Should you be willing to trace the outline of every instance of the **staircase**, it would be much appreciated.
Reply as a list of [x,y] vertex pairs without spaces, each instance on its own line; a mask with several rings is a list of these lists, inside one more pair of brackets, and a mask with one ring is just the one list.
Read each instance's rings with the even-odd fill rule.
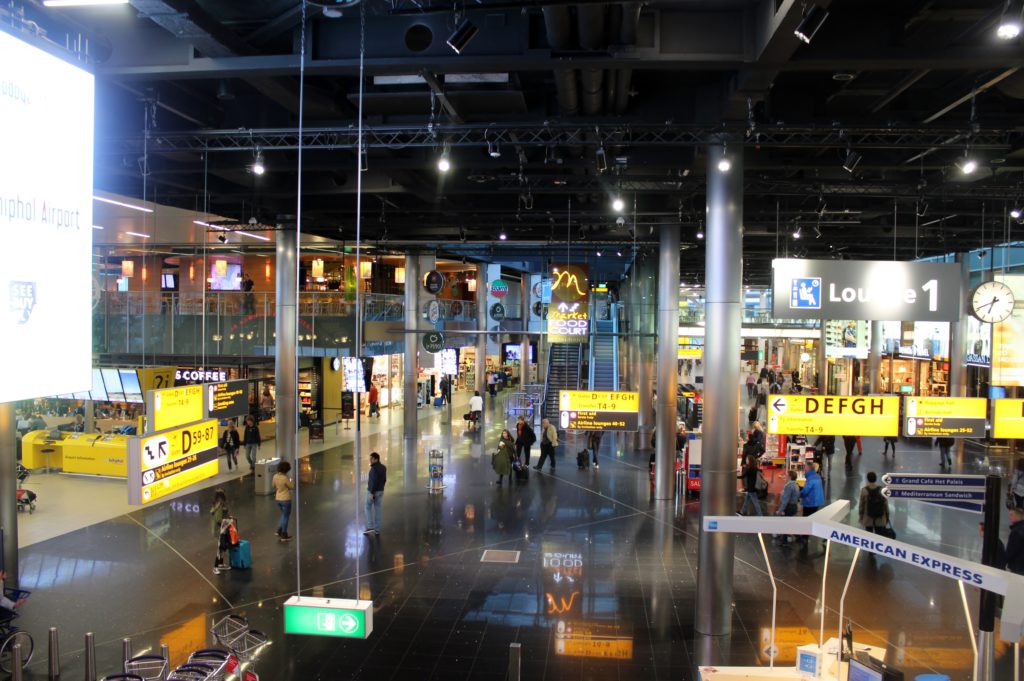
[[578,390],[580,386],[580,367],[582,360],[582,344],[571,344],[555,343],[550,346],[548,356],[549,361],[545,385],[545,396],[543,412],[543,416],[553,423],[557,423],[559,411],[559,390]]
[[592,390],[599,390],[618,391],[618,347],[617,336],[604,334],[615,334],[617,324],[613,315],[613,319],[596,321],[594,325],[595,334],[590,339],[588,388]]

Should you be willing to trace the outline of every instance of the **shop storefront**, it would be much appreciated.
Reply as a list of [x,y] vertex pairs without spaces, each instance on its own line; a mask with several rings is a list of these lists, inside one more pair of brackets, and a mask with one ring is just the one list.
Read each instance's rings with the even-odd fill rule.
[[825,324],[825,352],[827,360],[826,386],[828,394],[841,395],[861,394],[867,391],[866,364],[870,347],[869,332],[869,323],[864,321],[844,320],[827,320]]
[[949,395],[949,324],[945,322],[883,322],[883,353],[880,365],[879,390],[884,393],[931,396]]

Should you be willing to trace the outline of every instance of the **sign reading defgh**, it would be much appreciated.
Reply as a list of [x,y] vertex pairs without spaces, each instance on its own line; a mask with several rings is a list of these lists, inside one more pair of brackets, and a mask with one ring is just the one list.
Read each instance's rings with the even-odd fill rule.
[[775,259],[773,263],[773,314],[775,318],[881,320],[958,321],[961,295],[960,265],[949,263],[918,263],[891,261],[847,261],[831,260]]
[[768,395],[768,431],[773,434],[894,436],[898,434],[899,424],[899,398],[891,396],[816,396],[794,395]]

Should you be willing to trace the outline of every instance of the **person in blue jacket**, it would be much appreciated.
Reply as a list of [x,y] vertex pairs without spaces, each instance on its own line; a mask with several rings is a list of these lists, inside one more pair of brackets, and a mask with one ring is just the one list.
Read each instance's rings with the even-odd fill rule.
[[[825,504],[825,500],[821,478],[818,472],[817,465],[813,462],[807,462],[805,465],[805,483],[801,491],[800,496],[804,516],[809,516],[816,512]],[[800,544],[807,544],[807,536],[800,537]]]

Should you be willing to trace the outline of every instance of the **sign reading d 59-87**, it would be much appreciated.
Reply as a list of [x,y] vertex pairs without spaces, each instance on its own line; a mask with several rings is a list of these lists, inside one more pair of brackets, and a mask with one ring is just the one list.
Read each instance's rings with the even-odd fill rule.
[[130,438],[128,444],[128,475],[129,503],[136,505],[146,504],[198,482],[217,473],[218,428],[216,419],[208,419],[177,428],[143,436]]
[[832,396],[768,395],[768,431],[773,434],[898,436],[899,431],[899,396]]

